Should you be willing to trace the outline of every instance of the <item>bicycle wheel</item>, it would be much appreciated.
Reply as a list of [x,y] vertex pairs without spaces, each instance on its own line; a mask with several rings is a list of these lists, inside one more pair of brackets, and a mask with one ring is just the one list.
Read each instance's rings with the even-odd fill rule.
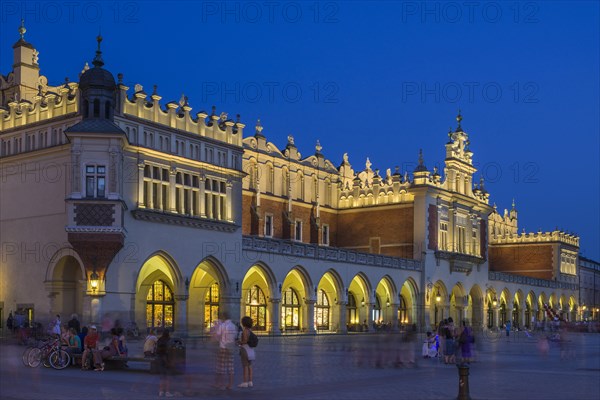
[[52,368],[60,370],[65,368],[69,366],[70,360],[70,356],[68,352],[62,349],[58,350],[54,350],[49,356],[49,361]]
[[50,353],[44,353],[46,354],[42,354],[42,365],[46,368],[51,368],[50,359]]
[[31,349],[28,354],[27,361],[28,365],[33,368],[35,368],[39,366],[42,360],[42,350],[39,348],[31,348]]
[[24,351],[22,355],[22,361],[24,365],[29,367],[30,366],[28,362],[28,358],[30,351],[36,347],[30,346],[24,350]]

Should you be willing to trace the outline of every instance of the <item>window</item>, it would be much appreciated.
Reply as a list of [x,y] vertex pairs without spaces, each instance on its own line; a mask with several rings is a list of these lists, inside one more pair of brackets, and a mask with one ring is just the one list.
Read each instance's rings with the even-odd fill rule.
[[465,227],[461,226],[459,226],[457,232],[458,237],[457,238],[457,251],[461,253],[465,253],[465,247],[466,231]]
[[315,319],[314,323],[317,330],[329,330],[330,326],[330,305],[328,297],[324,290],[320,289],[317,293],[317,301],[315,307],[315,313],[314,317]]
[[146,312],[147,327],[156,328],[173,328],[174,316],[174,301],[173,292],[165,282],[161,280],[157,280],[152,285],[149,290],[147,295]]
[[204,305],[204,318],[205,328],[209,329],[218,321],[219,305],[219,300],[220,294],[219,287],[218,283],[214,282],[208,289],[205,296]]
[[448,222],[440,222],[439,244],[439,250],[446,251],[448,250]]
[[144,204],[146,208],[164,211],[169,211],[169,198],[170,194],[169,185],[169,169],[158,166],[146,165],[144,167]]
[[327,246],[329,245],[329,225],[327,224],[323,224],[322,229],[322,243],[320,244]]
[[282,293],[282,314],[281,312],[282,323],[281,325],[284,330],[299,330],[300,326],[300,305],[297,293],[293,288],[289,288]]
[[209,218],[217,220],[225,220],[227,217],[226,213],[227,209],[226,198],[226,182],[208,178],[205,181],[205,215]]
[[272,237],[273,235],[273,216],[270,214],[266,214],[265,217],[265,226],[264,235],[267,237]]
[[247,293],[245,305],[245,315],[250,316],[254,324],[252,329],[255,330],[266,331],[266,298],[263,291],[255,284]]
[[477,240],[477,230],[475,227],[472,229],[471,248],[471,254],[476,255],[480,254],[479,253],[478,251]]
[[100,198],[105,197],[106,171],[105,166],[97,165],[86,165],[86,197],[95,197]]
[[302,241],[302,221],[300,220],[296,220],[295,223],[295,234],[294,239],[297,241]]

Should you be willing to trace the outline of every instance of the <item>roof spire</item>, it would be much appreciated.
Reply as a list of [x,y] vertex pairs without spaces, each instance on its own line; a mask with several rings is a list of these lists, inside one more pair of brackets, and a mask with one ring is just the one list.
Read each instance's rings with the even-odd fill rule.
[[100,33],[99,31],[99,33],[96,39],[97,39],[97,46],[96,55],[92,63],[95,67],[101,67],[105,64],[104,63],[102,58],[101,43],[103,39]]
[[20,35],[20,40],[23,41],[24,41],[24,36],[27,30],[26,29],[24,25],[24,20],[22,17],[21,21],[21,25],[20,25],[18,30]]
[[458,124],[456,130],[456,132],[462,132],[461,122],[463,118],[462,117],[460,108],[459,108],[457,117],[456,118]]

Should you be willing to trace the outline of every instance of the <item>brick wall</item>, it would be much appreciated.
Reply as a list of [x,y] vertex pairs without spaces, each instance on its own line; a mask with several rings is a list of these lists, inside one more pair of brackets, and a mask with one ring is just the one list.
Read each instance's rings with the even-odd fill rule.
[[338,215],[337,243],[338,247],[361,247],[357,251],[369,251],[372,243],[370,239],[376,237],[380,238],[379,244],[381,254],[401,257],[412,258],[414,237],[413,233],[414,215],[414,207],[391,207],[384,209],[371,209],[367,208],[349,212],[345,212]]
[[519,274],[536,278],[549,279],[553,279],[554,264],[553,261],[553,244],[534,244],[506,245],[493,245],[489,247],[489,270],[494,271]]

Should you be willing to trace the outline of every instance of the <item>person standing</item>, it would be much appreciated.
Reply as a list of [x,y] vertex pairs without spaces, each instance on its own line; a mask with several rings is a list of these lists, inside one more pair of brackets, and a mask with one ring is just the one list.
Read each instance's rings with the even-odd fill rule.
[[61,323],[60,316],[58,313],[53,321],[51,327],[51,332],[52,334],[57,336],[60,340],[61,336]]
[[7,319],[6,325],[9,332],[10,333],[12,334],[13,330],[13,326],[14,320],[12,314],[12,312],[9,312],[9,315]]
[[[234,364],[233,353],[236,346],[235,342],[237,337],[238,330],[236,326],[230,319],[230,315],[228,311],[224,311],[220,313],[220,318],[223,322],[219,324],[215,332],[215,336],[219,343],[216,366],[216,386],[223,390],[228,389],[232,389],[234,374]],[[228,375],[228,384],[225,386],[225,376]]]
[[166,397],[171,397],[175,396],[170,391],[170,380],[169,376],[170,372],[170,363],[168,350],[170,339],[169,330],[165,328],[162,333],[161,337],[157,340],[156,347],[156,354],[158,359],[159,365],[160,380],[159,383],[159,397],[165,396]]
[[508,320],[505,325],[506,333],[506,337],[509,338],[510,334],[511,326],[511,322],[512,321]]
[[445,331],[445,338],[446,336],[444,358],[445,364],[454,364],[456,360],[455,353],[456,349],[455,348],[455,335],[456,337],[455,328],[451,317],[447,319],[447,323]]
[[239,343],[240,347],[240,354],[243,371],[243,382],[237,386],[241,388],[253,387],[253,383],[252,381],[253,377],[252,362],[255,358],[254,348],[249,347],[249,339],[252,332],[251,329],[253,322],[250,316],[245,316],[241,319],[242,331]]
[[67,326],[70,330],[71,328],[75,330],[76,334],[78,334],[82,331],[81,330],[80,322],[79,322],[77,314],[72,314],[71,316],[71,320],[68,321]]

